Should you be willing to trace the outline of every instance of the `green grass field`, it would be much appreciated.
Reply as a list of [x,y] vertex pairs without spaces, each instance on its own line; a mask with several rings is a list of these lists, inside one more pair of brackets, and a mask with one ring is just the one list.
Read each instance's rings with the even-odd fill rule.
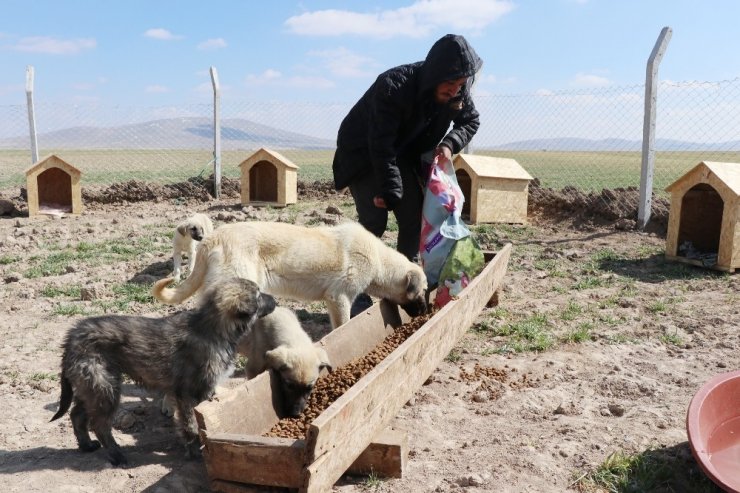
[[[159,183],[178,183],[195,176],[209,176],[213,169],[211,150],[178,150],[158,149],[136,150],[97,149],[93,150],[46,150],[40,158],[54,154],[82,171],[83,185],[102,185],[131,180]],[[585,191],[598,191],[623,187],[639,187],[641,167],[640,152],[491,151],[476,148],[476,154],[513,158],[545,187],[560,189],[566,186],[572,186]],[[654,177],[654,191],[662,195],[666,187],[701,161],[740,162],[740,152],[664,152],[656,153]],[[299,181],[332,180],[331,165],[333,150],[277,150],[299,167],[298,176]],[[25,171],[31,164],[30,152],[26,150],[0,150],[0,189],[10,189],[25,185]],[[239,164],[253,154],[251,150],[227,151],[222,153],[222,176],[232,178],[239,177]]]

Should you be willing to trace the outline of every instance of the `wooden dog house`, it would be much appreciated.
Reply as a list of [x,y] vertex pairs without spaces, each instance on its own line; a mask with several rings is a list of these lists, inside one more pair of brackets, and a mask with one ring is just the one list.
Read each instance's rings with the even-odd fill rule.
[[51,155],[34,164],[26,170],[27,194],[29,217],[41,214],[57,215],[67,213],[78,214],[82,213],[82,200],[80,183],[81,171],[55,155]]
[[730,272],[740,267],[740,163],[729,163],[704,161],[697,165],[665,189],[671,193],[671,202],[666,243],[666,258],[692,264]]
[[533,177],[513,159],[471,154],[458,154],[453,161],[457,179],[465,198],[462,214],[463,218],[474,224],[479,223],[527,223],[528,186]]
[[297,203],[297,174],[298,166],[277,152],[265,148],[261,148],[248,158],[239,164],[241,171],[241,204],[259,203],[280,206]]

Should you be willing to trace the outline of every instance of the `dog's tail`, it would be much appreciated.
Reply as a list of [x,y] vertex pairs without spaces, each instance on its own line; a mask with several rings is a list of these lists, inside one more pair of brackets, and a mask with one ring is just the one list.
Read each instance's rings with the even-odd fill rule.
[[69,380],[62,371],[61,380],[61,395],[59,409],[50,421],[54,421],[64,415],[70,407],[72,401],[73,395],[73,391],[72,386]]
[[213,278],[213,274],[208,272],[215,269],[222,257],[222,252],[220,247],[216,247],[207,254],[203,251],[206,245],[202,242],[198,247],[195,264],[191,273],[184,281],[174,288],[169,288],[166,286],[174,280],[170,277],[157,281],[152,288],[152,295],[158,300],[167,304],[178,304],[183,302],[189,298],[199,290]]

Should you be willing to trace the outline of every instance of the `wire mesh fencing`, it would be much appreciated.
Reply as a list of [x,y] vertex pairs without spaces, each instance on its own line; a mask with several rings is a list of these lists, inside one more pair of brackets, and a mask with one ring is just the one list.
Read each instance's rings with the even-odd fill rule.
[[[548,201],[554,193],[560,201],[572,202],[573,206],[599,207],[614,217],[634,217],[638,208],[644,114],[644,85],[583,90],[506,95],[475,94],[476,105],[481,115],[481,127],[468,149],[471,153],[514,158],[536,179],[530,188],[532,200]],[[175,194],[188,192],[190,182],[211,177],[214,161],[214,107],[210,103],[160,107],[142,107],[90,104],[41,103],[34,104],[39,159],[54,154],[83,172],[83,187],[108,185],[131,180],[168,185]],[[658,89],[653,211],[667,214],[666,187],[701,161],[740,162],[740,79],[717,82],[661,82]],[[354,102],[332,103],[228,100],[221,103],[220,132],[222,177],[239,178],[239,164],[262,146],[279,152],[298,166],[298,181],[331,180],[331,166],[337,129]],[[0,106],[0,191],[25,186],[24,171],[32,164],[28,109],[25,104]]]

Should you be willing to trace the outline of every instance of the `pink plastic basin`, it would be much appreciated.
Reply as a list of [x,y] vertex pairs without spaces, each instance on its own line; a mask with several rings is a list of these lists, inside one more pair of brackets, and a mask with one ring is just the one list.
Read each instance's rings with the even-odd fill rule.
[[729,492],[740,493],[740,370],[716,375],[704,384],[691,400],[687,414],[687,425],[688,440],[693,454],[703,471],[718,485]]

